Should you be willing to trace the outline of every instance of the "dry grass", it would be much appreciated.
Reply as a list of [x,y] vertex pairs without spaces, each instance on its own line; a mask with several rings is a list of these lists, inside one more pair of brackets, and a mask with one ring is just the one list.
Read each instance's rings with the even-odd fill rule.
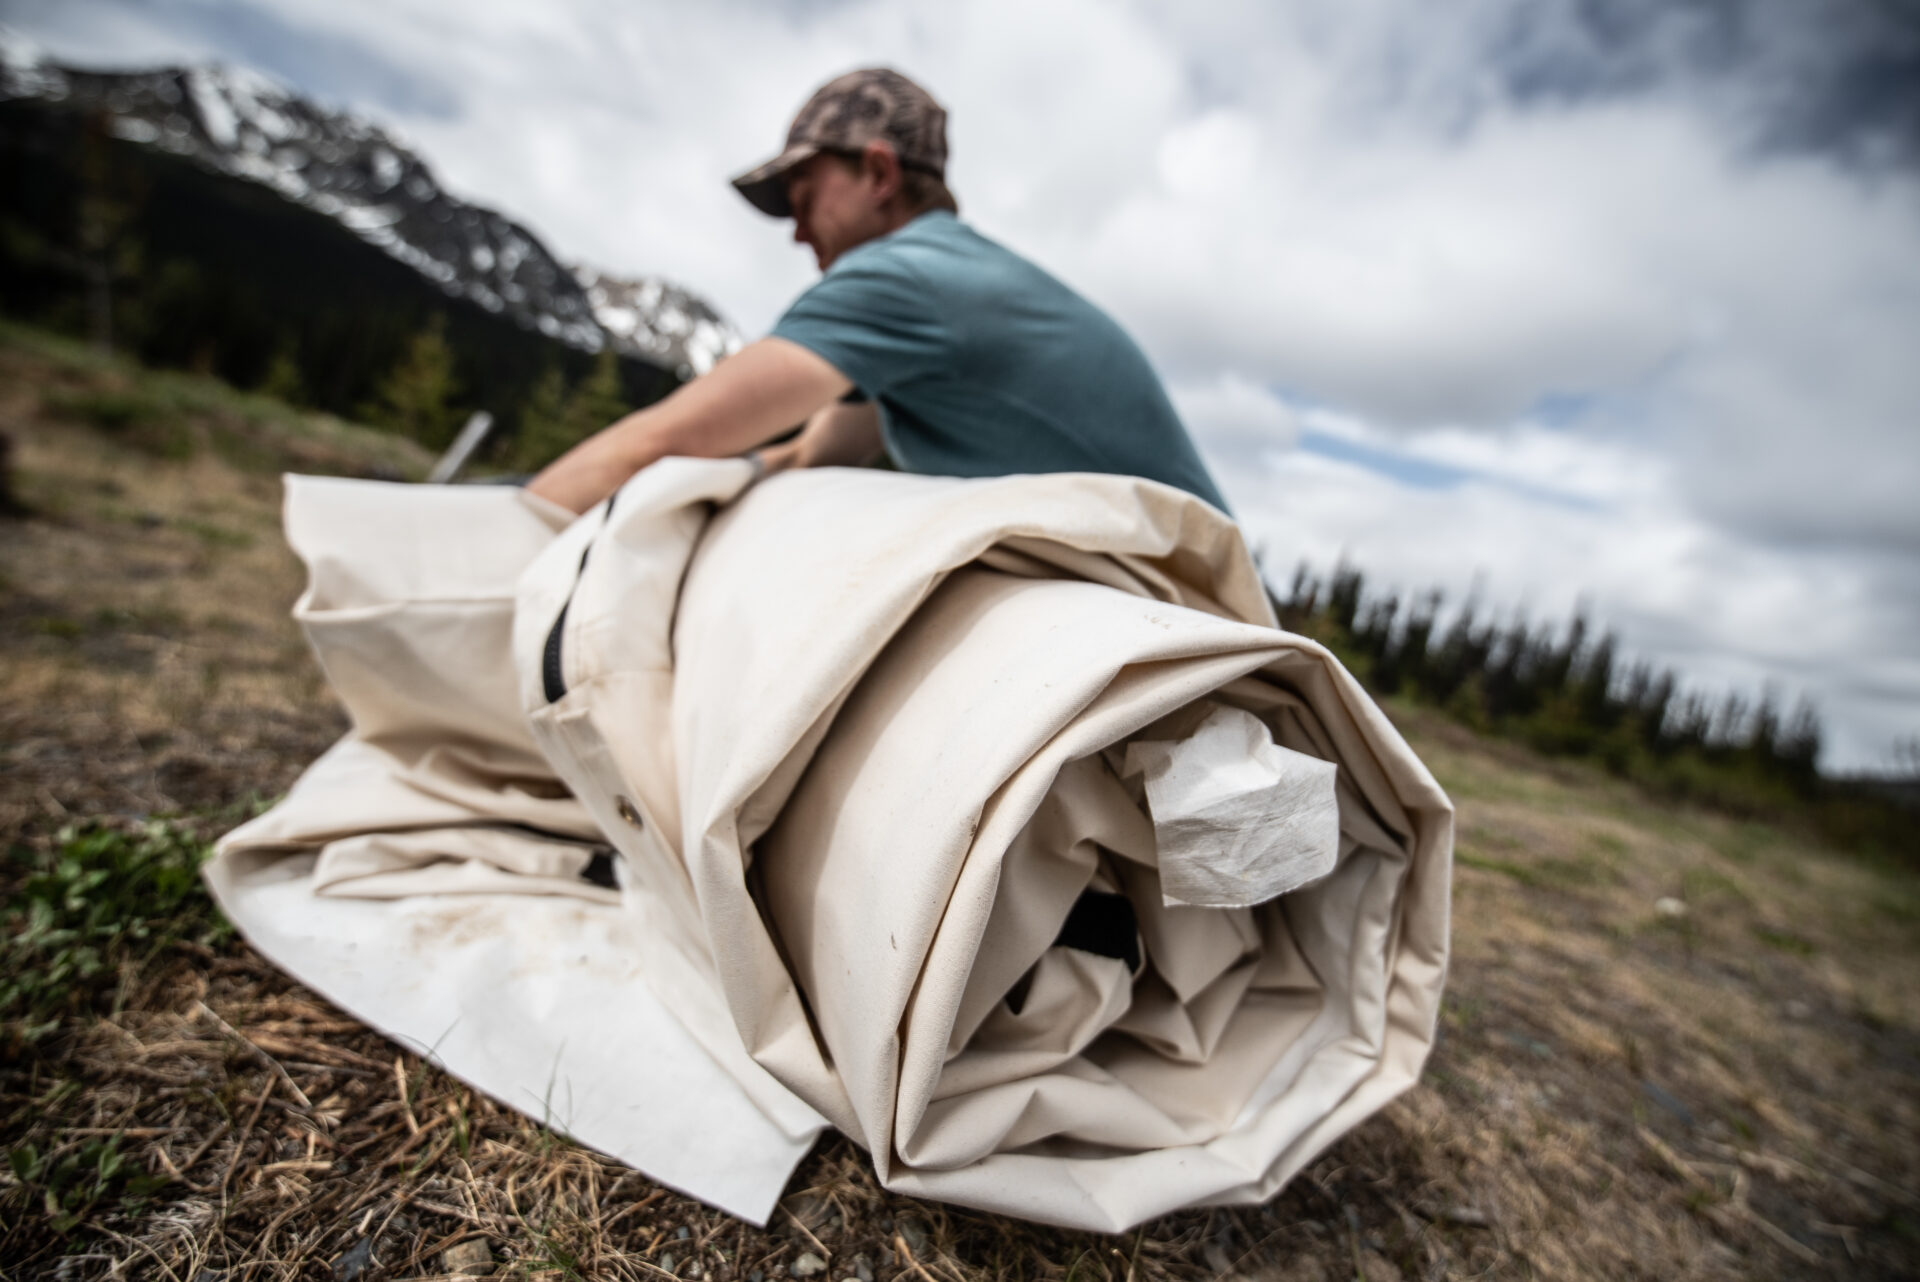
[[[1655,804],[1600,775],[1483,742],[1419,710],[1393,709],[1461,808],[1454,958],[1440,1046],[1421,1086],[1338,1144],[1269,1206],[1178,1214],[1121,1237],[1066,1233],[886,1194],[848,1141],[828,1138],[804,1163],[766,1231],[719,1214],[574,1145],[393,1047],[264,964],[243,945],[178,944],[121,975],[114,1004],[0,1065],[0,1144],[41,1158],[119,1153],[126,1165],[68,1233],[57,1231],[35,1179],[0,1174],[0,1278],[371,1279],[442,1277],[481,1242],[501,1276],[777,1279],[813,1255],[826,1278],[979,1279],[1594,1277],[1912,1276],[1920,1270],[1920,994],[1914,987],[1920,896],[1913,874],[1847,860],[1786,834]],[[43,851],[71,818],[169,814],[205,837],[284,785],[344,726],[286,614],[300,576],[277,536],[278,465],[342,471],[418,467],[393,441],[266,415],[208,392],[161,446],[77,422],[52,392],[138,386],[142,377],[16,332],[0,340],[0,429],[15,439],[19,493],[39,514],[0,525],[0,834],[9,846]]]

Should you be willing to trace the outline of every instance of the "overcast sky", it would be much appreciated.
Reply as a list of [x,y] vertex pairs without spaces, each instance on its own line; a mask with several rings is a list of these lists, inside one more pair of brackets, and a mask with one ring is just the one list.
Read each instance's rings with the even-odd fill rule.
[[3,18],[66,60],[103,65],[215,59],[264,71],[319,99],[381,120],[419,148],[452,190],[528,222],[562,257],[685,282],[756,336],[814,276],[810,255],[731,192],[725,179],[776,152],[792,113],[817,84],[852,66],[889,64],[920,80],[950,109],[951,178],[967,219],[1108,307],[1139,338],[1166,379],[1239,516],[1276,571],[1348,557],[1374,579],[1561,618],[1582,598],[1632,653],[1675,665],[1700,690],[1775,685],[1816,698],[1829,726],[1829,767],[1877,766],[1920,717],[1920,4],[1893,0],[1239,0],[653,3],[634,0],[0,0]]

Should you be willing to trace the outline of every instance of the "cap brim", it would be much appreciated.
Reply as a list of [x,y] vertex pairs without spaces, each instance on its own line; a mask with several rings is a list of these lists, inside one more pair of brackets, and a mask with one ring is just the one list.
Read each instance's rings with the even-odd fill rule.
[[788,147],[775,158],[733,179],[732,184],[751,204],[768,215],[781,218],[793,216],[787,196],[785,178],[793,168],[820,152],[819,146],[809,143],[800,143]]

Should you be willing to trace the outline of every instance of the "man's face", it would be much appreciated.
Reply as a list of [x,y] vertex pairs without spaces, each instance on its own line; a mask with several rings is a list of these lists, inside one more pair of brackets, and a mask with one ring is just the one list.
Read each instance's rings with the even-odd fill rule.
[[794,217],[794,241],[811,247],[823,272],[844,252],[888,232],[890,226],[882,211],[886,195],[867,164],[851,164],[834,155],[818,154],[797,166],[787,175],[787,193]]

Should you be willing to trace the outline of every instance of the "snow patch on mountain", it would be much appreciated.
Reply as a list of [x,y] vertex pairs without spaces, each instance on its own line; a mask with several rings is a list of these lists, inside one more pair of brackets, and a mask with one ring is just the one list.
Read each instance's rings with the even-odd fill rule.
[[420,156],[382,127],[356,115],[324,109],[258,72],[217,65],[101,73],[55,64],[37,44],[0,26],[0,101],[23,98],[105,111],[115,137],[187,157],[216,172],[257,183],[325,216],[437,283],[443,290],[584,351],[599,351],[606,346],[688,377],[703,372],[742,342],[738,333],[711,305],[684,288],[655,279],[628,280],[562,264],[530,230],[501,214],[445,193]]
[[651,359],[675,369],[683,377],[704,372],[741,345],[740,334],[704,300],[677,285],[655,278],[623,279],[600,273],[582,264],[572,268],[585,288],[597,322],[617,341],[649,355]]

